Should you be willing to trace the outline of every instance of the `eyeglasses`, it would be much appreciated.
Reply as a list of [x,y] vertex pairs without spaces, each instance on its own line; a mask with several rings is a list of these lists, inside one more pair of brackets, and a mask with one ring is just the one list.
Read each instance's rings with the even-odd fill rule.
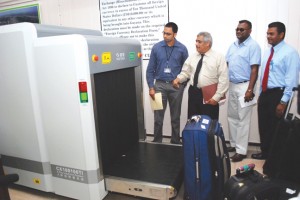
[[248,30],[250,29],[239,28],[234,29],[236,30],[236,32],[240,31],[241,32],[245,32],[243,31]]
[[167,35],[168,36],[172,35],[172,33],[168,33],[163,31],[163,33],[162,31],[163,35]]

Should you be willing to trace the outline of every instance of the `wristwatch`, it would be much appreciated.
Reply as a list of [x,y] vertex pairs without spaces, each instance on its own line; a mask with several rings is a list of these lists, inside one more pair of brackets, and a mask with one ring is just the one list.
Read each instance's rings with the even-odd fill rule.
[[281,101],[280,100],[280,104],[287,105],[287,102]]

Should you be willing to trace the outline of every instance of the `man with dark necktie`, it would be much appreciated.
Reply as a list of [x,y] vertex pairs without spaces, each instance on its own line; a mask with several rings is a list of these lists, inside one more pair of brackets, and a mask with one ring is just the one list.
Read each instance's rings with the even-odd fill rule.
[[[207,115],[214,119],[219,119],[219,103],[218,103],[225,94],[227,92],[229,80],[228,79],[228,73],[226,61],[225,56],[211,49],[212,45],[212,37],[210,33],[206,32],[201,32],[197,35],[196,42],[196,48],[197,52],[192,55],[188,57],[183,66],[181,72],[173,82],[173,86],[177,88],[184,82],[189,79],[190,79],[189,95],[188,100],[188,118],[194,115]],[[202,88],[208,86],[217,84],[216,90],[211,98],[204,101]]]
[[258,118],[261,149],[261,152],[256,154],[252,154],[252,158],[257,159],[267,159],[274,132],[280,119],[284,116],[287,104],[291,97],[292,89],[297,86],[300,66],[300,61],[298,52],[292,47],[284,42],[286,29],[284,24],[280,22],[273,22],[268,25],[267,38],[268,42],[272,47],[266,51],[262,60],[260,81],[261,85],[261,91],[258,103]]

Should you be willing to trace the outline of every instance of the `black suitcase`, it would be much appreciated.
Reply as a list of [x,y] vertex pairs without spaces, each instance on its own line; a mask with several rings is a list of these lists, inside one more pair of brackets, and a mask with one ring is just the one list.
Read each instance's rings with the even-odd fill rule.
[[264,164],[263,169],[264,174],[268,175],[268,177],[278,179],[284,180],[296,183],[296,184],[300,184],[300,152],[299,148],[300,140],[300,119],[296,117],[293,117],[293,114],[289,113],[290,108],[292,100],[291,100],[288,105],[286,113],[284,118],[280,120],[279,124],[276,128],[273,139],[271,144],[270,153]]
[[224,199],[227,200],[277,200],[280,192],[280,187],[275,183],[258,172],[254,168],[244,166],[243,168],[248,169],[242,173],[240,169],[241,168],[237,169],[237,174],[233,176],[225,183],[224,192]]
[[254,164],[250,164],[239,168],[238,167],[236,175],[232,176],[226,183],[224,189],[224,200],[287,200],[294,197],[298,196],[300,188],[300,186],[292,182],[279,179],[273,179],[269,178],[254,170]]

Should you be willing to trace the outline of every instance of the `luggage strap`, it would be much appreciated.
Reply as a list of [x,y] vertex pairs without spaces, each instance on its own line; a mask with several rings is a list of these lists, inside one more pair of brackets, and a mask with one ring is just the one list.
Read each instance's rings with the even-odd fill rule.
[[[211,165],[212,175],[211,173],[212,183],[212,188],[216,188],[217,186],[217,182],[219,174],[218,175],[217,168],[216,152],[215,145],[215,130],[216,124],[219,122],[216,120],[212,120],[208,131],[208,149],[209,157]],[[212,195],[214,198],[212,199],[216,199],[216,197],[218,192],[213,192]]]

